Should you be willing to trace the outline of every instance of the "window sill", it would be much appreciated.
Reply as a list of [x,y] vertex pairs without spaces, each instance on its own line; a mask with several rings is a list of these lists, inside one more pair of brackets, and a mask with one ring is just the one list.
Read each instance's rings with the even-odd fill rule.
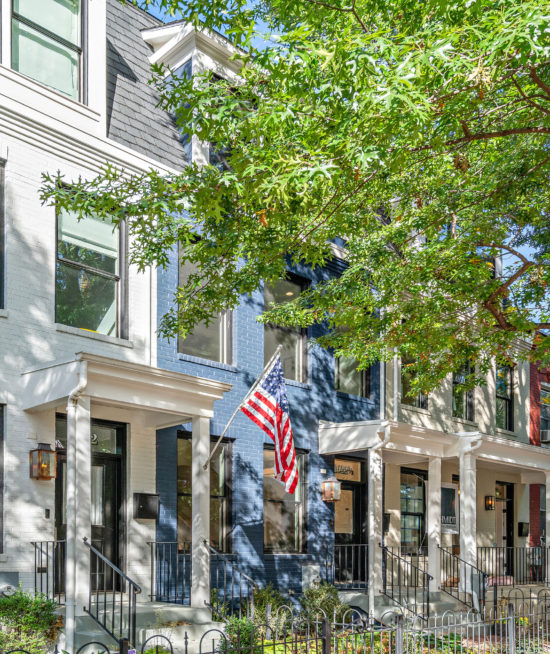
[[178,360],[183,361],[194,363],[211,367],[224,370],[231,372],[236,372],[238,371],[237,367],[232,365],[203,358],[185,354],[179,352],[177,355]]
[[478,428],[478,424],[477,422],[455,416],[452,416],[452,420],[453,422],[468,426],[474,427]]
[[304,389],[308,390],[312,390],[312,385],[310,383],[300,382],[295,380],[285,379],[285,385]]
[[495,431],[498,435],[507,436],[517,437],[517,433],[513,431],[505,429],[499,428],[497,427]]
[[57,323],[55,325],[56,331],[95,340],[132,349],[134,346],[133,342],[129,340],[93,332],[70,326]]
[[360,396],[340,391],[335,391],[337,397],[344,399],[349,400],[365,403],[369,403],[372,402],[371,398],[364,396]]
[[0,318],[6,318],[6,320],[9,316],[9,314],[7,310],[5,309],[0,309]]
[[414,407],[416,406],[400,403],[400,406],[401,410],[404,410],[413,412],[425,415],[431,415],[429,409],[425,409],[420,407]]

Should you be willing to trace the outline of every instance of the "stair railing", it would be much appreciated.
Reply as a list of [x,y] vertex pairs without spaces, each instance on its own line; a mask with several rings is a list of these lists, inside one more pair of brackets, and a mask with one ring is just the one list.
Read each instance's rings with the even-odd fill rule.
[[429,583],[433,577],[404,557],[394,552],[386,546],[380,545],[382,549],[383,579],[383,594],[396,603],[427,622],[430,616],[430,594]]
[[65,589],[65,540],[51,540],[49,541],[35,541],[31,543],[34,548],[34,585],[35,593],[39,593],[44,595],[55,602],[60,605],[64,603]]
[[487,581],[488,574],[472,564],[465,561],[453,553],[438,545],[440,556],[441,580],[441,590],[461,602],[469,608],[482,612],[485,605]]
[[88,601],[88,606],[83,608],[103,630],[119,643],[123,639],[127,639],[131,645],[136,646],[136,611],[137,595],[142,592],[140,586],[126,575],[97,549],[85,537],[83,541],[90,551],[90,560],[91,580]]
[[151,601],[184,604],[190,604],[190,586],[191,580],[190,575],[191,571],[190,558],[191,542],[163,541],[153,541],[149,543],[151,550]]
[[229,616],[237,615],[240,619],[244,614],[249,618],[253,618],[254,612],[254,592],[258,587],[254,580],[239,569],[228,555],[221,554],[205,540],[204,544],[207,548],[210,555],[211,587],[211,605],[213,613],[222,621],[226,621]]

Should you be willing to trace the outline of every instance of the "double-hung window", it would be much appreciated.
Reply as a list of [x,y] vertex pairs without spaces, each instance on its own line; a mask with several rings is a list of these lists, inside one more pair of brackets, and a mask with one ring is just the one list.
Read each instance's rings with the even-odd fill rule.
[[[285,379],[305,382],[307,378],[306,346],[307,342],[307,331],[302,329],[284,328],[269,324],[264,326],[264,363],[268,362],[279,345],[283,346],[280,353]],[[264,306],[267,310],[270,303],[281,304],[291,301],[300,295],[306,286],[306,282],[295,277],[285,280],[279,280],[273,285],[264,284]]]
[[513,410],[513,367],[505,365],[498,365],[496,371],[496,426],[501,429],[512,431],[514,430]]
[[[217,449],[209,465],[210,475],[210,543],[217,550],[221,552],[229,552],[231,548],[229,538],[231,522],[231,442],[222,442],[221,446]],[[178,544],[179,548],[185,551],[189,551],[192,533],[192,441],[189,434],[182,433],[178,435],[177,466],[177,522]],[[211,450],[216,443],[212,442]]]
[[81,85],[82,27],[81,29],[82,5],[87,0],[12,0],[12,68],[17,71],[76,100],[81,98]]
[[358,362],[354,357],[341,357],[335,358],[335,390],[344,393],[361,397],[369,397],[371,390],[371,383],[370,368],[359,370],[357,367]]
[[[178,337],[178,352],[184,354],[202,358],[217,362],[228,364],[232,364],[232,311],[225,311],[214,317],[207,325],[204,321],[197,324],[192,332],[183,337]],[[180,250],[180,261],[178,279],[178,286],[183,285],[190,275],[197,271],[196,266],[188,261],[181,263],[181,247]]]
[[540,419],[540,428],[541,432],[546,430],[545,438],[550,439],[550,388],[546,388],[542,387],[540,393]]
[[409,367],[414,363],[414,359],[407,357],[403,357],[401,361],[401,403],[423,409],[428,409],[428,396],[421,391],[413,395],[411,395],[412,382],[414,378],[414,374]]
[[426,472],[421,470],[413,470],[401,468],[400,491],[401,537],[401,546],[403,554],[418,554],[424,550],[426,532],[425,523],[426,501]]
[[86,330],[112,336],[125,336],[122,324],[123,294],[123,286],[120,275],[124,273],[124,239],[121,235],[121,228],[115,226],[112,222],[92,216],[87,216],[79,220],[76,214],[62,211],[58,215],[57,257],[56,280],[56,322]]
[[468,377],[473,374],[473,367],[470,362],[466,362],[457,372],[453,373],[452,406],[452,416],[471,421],[475,421],[474,393],[473,389],[466,390],[464,387]]
[[306,551],[306,536],[305,532],[306,518],[305,513],[306,501],[307,475],[306,454],[296,452],[299,479],[294,494],[287,493],[283,484],[274,478],[275,453],[273,448],[265,448],[263,455],[263,482],[264,532],[264,552],[271,553],[301,553]]

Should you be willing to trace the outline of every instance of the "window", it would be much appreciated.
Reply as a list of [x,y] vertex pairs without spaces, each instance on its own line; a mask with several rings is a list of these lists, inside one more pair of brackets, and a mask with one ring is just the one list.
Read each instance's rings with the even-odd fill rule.
[[80,74],[82,49],[81,44],[81,0],[12,0],[12,68],[29,77],[69,96],[78,100],[81,92]]
[[305,522],[306,493],[307,483],[306,454],[296,452],[296,459],[298,467],[299,482],[293,495],[286,492],[284,485],[274,478],[275,453],[273,449],[264,449],[263,460],[264,552],[271,553],[301,553],[306,551]]
[[357,360],[350,357],[337,357],[335,360],[335,389],[340,392],[362,397],[369,397],[371,392],[370,383],[371,385],[370,369],[357,370]]
[[56,322],[90,331],[118,337],[123,330],[121,323],[124,287],[121,283],[121,273],[125,268],[121,264],[120,243],[124,241],[119,229],[110,222],[91,216],[79,220],[75,214],[62,212],[58,216],[57,262],[56,275]]
[[[178,352],[185,354],[223,363],[232,364],[232,315],[230,311],[226,311],[217,316],[207,325],[203,322],[198,323],[193,331],[184,338],[178,337]],[[180,259],[178,285],[182,285],[191,274],[195,273],[197,269],[195,265],[188,262],[181,263],[181,250]]]
[[505,365],[497,366],[496,373],[496,426],[501,429],[513,431],[514,427],[513,418],[513,368]]
[[5,209],[5,190],[5,160],[0,157],[0,309],[4,309],[5,277],[5,235],[4,237],[5,221],[4,217]]
[[541,405],[540,409],[541,415],[541,420],[540,427],[541,431],[548,430],[549,432],[548,436],[550,437],[550,389],[546,388],[541,388],[540,393],[540,397]]
[[474,393],[473,389],[466,390],[462,387],[466,382],[468,377],[474,373],[473,365],[467,361],[459,370],[453,374],[452,405],[452,416],[471,421],[475,421]]
[[[209,464],[210,476],[210,543],[217,551],[226,552],[230,551],[229,537],[231,521],[231,444],[223,441]],[[181,434],[178,438],[177,449],[177,521],[178,547],[188,552],[192,534],[192,443],[190,435]],[[211,445],[211,450],[214,446],[214,440]]]
[[401,403],[417,407],[423,409],[428,409],[428,396],[421,391],[414,396],[410,396],[411,387],[411,383],[414,378],[414,373],[410,370],[409,366],[414,363],[413,359],[407,357],[403,357],[401,363]]
[[[281,359],[285,378],[302,382],[306,381],[307,375],[306,354],[305,350],[307,338],[307,330],[284,328],[265,324],[264,331],[264,361],[266,365],[278,346],[282,344]],[[273,285],[265,284],[264,289],[264,308],[268,307],[270,303],[280,304],[288,302],[299,296],[306,286],[305,282],[294,277],[287,280],[279,280]]]
[[425,489],[427,476],[425,471],[419,470],[412,470],[401,468],[400,493],[401,527],[401,546],[403,554],[416,554],[421,552],[425,546]]

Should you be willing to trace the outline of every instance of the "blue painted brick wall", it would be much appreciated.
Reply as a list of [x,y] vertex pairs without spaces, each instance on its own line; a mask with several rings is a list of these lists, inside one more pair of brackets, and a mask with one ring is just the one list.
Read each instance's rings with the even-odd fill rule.
[[[233,439],[233,490],[232,499],[233,521],[233,551],[240,567],[258,583],[264,584],[270,581],[284,589],[301,590],[301,563],[318,562],[324,572],[325,554],[333,544],[333,507],[322,502],[320,495],[321,467],[332,472],[332,457],[322,457],[318,452],[318,420],[343,421],[375,419],[379,417],[379,371],[376,365],[371,372],[372,394],[370,398],[355,398],[334,392],[334,358],[329,352],[316,347],[308,351],[309,381],[308,385],[287,382],[291,418],[296,447],[308,451],[307,524],[307,555],[276,555],[263,553],[263,447],[270,439],[243,414],[239,413],[226,435]],[[176,339],[169,341],[158,339],[158,367],[230,383],[233,389],[215,405],[215,415],[211,423],[211,434],[219,435],[236,407],[263,368],[263,326],[255,319],[263,308],[263,295],[260,291],[251,298],[245,298],[233,314],[233,366],[225,366],[178,354]],[[157,432],[157,491],[160,496],[160,516],[157,527],[157,540],[175,541],[177,537],[176,483],[177,447],[177,427]],[[158,273],[158,313],[161,317],[170,308],[177,285],[177,251],[173,251],[169,266]],[[314,282],[327,276],[327,271],[296,268],[294,272]]]

